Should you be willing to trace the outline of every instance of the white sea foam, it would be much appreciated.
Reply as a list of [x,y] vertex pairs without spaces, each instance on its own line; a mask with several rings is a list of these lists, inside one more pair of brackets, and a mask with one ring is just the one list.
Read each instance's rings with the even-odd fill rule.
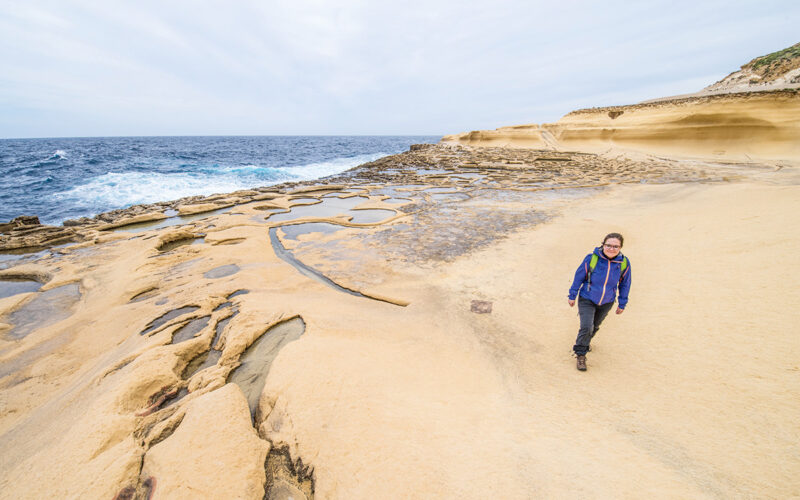
[[57,149],[49,159],[62,159],[66,158],[66,152],[63,150],[58,150]]
[[311,180],[343,172],[349,169],[364,163],[370,162],[387,155],[387,153],[370,154],[360,155],[348,158],[339,158],[325,162],[315,163],[294,167],[286,167],[277,169],[292,177],[292,180]]
[[311,180],[339,173],[358,165],[386,155],[382,153],[340,158],[329,161],[290,167],[271,168],[254,165],[223,167],[184,173],[171,173],[139,172],[109,173],[89,179],[86,183],[53,195],[56,202],[75,204],[100,211],[140,204],[174,200],[187,196],[216,194],[291,181]]
[[116,173],[111,172],[91,179],[86,183],[54,195],[55,200],[75,202],[92,206],[105,206],[118,208],[137,204],[171,200],[193,195],[208,195],[246,188],[234,178],[198,176],[180,174],[140,173],[136,172]]

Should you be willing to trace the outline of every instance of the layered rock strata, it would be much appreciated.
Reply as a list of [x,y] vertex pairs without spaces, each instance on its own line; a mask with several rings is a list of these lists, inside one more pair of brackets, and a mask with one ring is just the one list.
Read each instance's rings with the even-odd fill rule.
[[554,123],[538,125],[521,125],[445,136],[441,141],[484,147],[529,147],[600,152],[612,150],[640,151],[648,154],[700,158],[800,162],[800,90],[785,90],[772,92],[754,92],[701,97],[693,97],[632,105],[585,109],[569,113]]

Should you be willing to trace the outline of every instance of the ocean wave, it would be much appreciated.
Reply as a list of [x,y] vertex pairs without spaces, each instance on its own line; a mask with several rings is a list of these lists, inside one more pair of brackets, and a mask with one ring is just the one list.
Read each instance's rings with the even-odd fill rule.
[[372,161],[387,154],[375,153],[289,167],[273,168],[251,165],[203,168],[180,173],[135,172],[109,173],[91,178],[85,183],[53,195],[54,201],[82,206],[86,209],[85,215],[93,215],[99,207],[108,207],[103,209],[122,208],[133,205],[173,200],[189,196],[223,193],[292,181],[311,180],[339,173],[366,162]]
[[57,149],[48,159],[48,160],[61,159],[65,159],[67,155],[65,151],[60,149]]
[[103,206],[118,208],[139,204],[173,200],[187,196],[204,195],[234,191],[249,187],[247,183],[234,177],[216,176],[200,176],[188,174],[169,174],[133,172],[117,173],[112,172],[91,179],[86,183],[53,195],[55,201],[73,203],[94,207]]
[[340,173],[362,164],[367,163],[388,155],[389,153],[378,153],[368,154],[339,158],[328,161],[308,164],[299,166],[278,168],[278,170],[294,178],[291,180],[312,180]]

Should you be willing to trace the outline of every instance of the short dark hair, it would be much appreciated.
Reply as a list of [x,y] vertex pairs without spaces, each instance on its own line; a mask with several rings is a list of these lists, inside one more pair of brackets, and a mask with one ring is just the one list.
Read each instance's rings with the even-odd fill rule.
[[607,240],[611,238],[618,239],[620,242],[620,247],[622,247],[624,243],[624,239],[622,235],[619,233],[608,233],[604,238],[602,243],[605,244]]

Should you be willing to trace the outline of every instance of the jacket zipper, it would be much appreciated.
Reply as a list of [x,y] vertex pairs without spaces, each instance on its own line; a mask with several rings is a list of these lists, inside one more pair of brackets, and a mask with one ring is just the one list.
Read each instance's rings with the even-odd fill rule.
[[607,285],[610,272],[610,267],[611,262],[607,259],[605,259],[607,262],[607,272],[603,289],[599,303],[599,305],[603,305],[603,299],[605,294],[606,288]]

